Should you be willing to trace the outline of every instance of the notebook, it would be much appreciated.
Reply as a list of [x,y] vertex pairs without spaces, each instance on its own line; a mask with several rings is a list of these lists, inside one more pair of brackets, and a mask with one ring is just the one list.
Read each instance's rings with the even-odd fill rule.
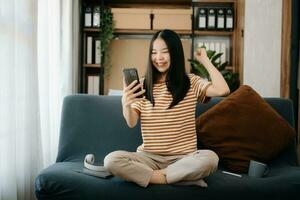
[[103,171],[95,171],[84,168],[76,170],[73,170],[73,171],[87,175],[96,177],[101,178],[107,178],[113,175],[110,173],[103,167]]

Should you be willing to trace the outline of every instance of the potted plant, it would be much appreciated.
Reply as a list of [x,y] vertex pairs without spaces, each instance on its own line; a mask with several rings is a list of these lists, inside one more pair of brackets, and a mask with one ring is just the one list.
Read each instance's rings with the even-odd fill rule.
[[100,34],[101,48],[101,52],[103,65],[101,66],[104,66],[105,74],[109,74],[110,70],[112,65],[111,65],[109,53],[108,51],[109,45],[114,36],[113,32],[114,30],[113,16],[111,11],[110,8],[104,8],[103,11],[103,13],[101,17],[101,30]]
[[[227,70],[226,67],[228,65],[228,61],[221,63],[221,61],[216,61],[224,54],[222,53],[216,53],[216,51],[208,50],[206,50],[208,58],[209,58],[212,63],[220,72],[223,76],[229,87],[231,92],[235,91],[239,86],[240,84],[239,75],[238,73]],[[211,79],[208,72],[204,66],[196,60],[194,59],[190,59],[188,60],[191,64],[191,72],[203,78],[205,78],[210,81]],[[202,49],[203,48],[207,49],[203,45]]]

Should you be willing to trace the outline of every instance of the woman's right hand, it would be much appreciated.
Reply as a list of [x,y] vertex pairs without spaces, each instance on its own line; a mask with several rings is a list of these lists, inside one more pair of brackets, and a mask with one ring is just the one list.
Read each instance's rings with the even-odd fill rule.
[[[122,103],[123,107],[128,107],[133,103],[136,101],[140,100],[141,98],[137,97],[145,93],[145,90],[143,88],[143,83],[137,84],[137,80],[133,81],[132,83],[127,86],[126,85],[125,81],[123,79],[123,90]],[[138,89],[140,89],[142,90],[136,93],[135,93]]]

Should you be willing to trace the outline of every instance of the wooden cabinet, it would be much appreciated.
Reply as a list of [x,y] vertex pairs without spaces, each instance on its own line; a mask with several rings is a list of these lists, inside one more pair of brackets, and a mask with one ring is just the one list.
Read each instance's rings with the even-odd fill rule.
[[137,9],[125,8],[112,8],[111,10],[113,14],[113,18],[115,23],[115,29],[135,29],[150,30],[151,28],[151,19],[150,17],[151,13],[151,9],[135,8]]
[[192,17],[191,19],[192,13],[192,9],[190,8],[188,9],[154,9],[152,10],[153,18],[153,29],[156,30],[166,29],[179,30],[185,30],[190,31],[192,27]]
[[[83,0],[82,3],[81,53],[80,76],[80,88],[82,93],[87,93],[88,85],[88,76],[100,76],[99,87],[100,94],[107,94],[109,89],[122,89],[122,67],[137,67],[141,77],[147,68],[149,45],[152,36],[157,30],[166,29],[171,29],[177,32],[181,37],[184,48],[186,69],[190,70],[188,59],[193,57],[194,50],[198,47],[200,42],[209,44],[212,41],[219,41],[224,42],[227,46],[226,50],[227,60],[229,60],[229,65],[227,68],[238,73],[239,71],[241,83],[243,79],[243,33],[244,11],[244,0],[216,0],[182,1],[178,0],[171,3],[165,0],[159,1],[147,1],[147,4],[142,1],[136,0],[131,2],[129,1],[101,1],[103,6],[111,8],[115,24],[114,35],[116,36],[110,45],[109,51],[111,63],[111,70],[105,74],[101,64],[91,63],[86,63],[87,57],[87,37],[92,36],[93,40],[101,35],[101,27],[84,27],[84,15],[86,6],[90,5],[95,6],[100,5],[99,1],[91,0]],[[198,9],[202,7],[231,7],[233,10],[233,26],[232,30],[225,30],[202,29],[198,30],[196,26]]]

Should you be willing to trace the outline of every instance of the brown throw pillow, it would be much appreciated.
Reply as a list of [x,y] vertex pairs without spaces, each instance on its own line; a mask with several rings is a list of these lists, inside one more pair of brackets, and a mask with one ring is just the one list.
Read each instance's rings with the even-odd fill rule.
[[292,142],[295,135],[295,131],[284,118],[283,118],[258,94],[249,86],[244,85],[203,114],[196,119],[197,134],[203,146],[216,152],[220,158],[220,162],[229,170],[240,173],[246,173],[248,170],[249,160],[255,160],[262,162],[268,162],[280,153],[286,146]]

